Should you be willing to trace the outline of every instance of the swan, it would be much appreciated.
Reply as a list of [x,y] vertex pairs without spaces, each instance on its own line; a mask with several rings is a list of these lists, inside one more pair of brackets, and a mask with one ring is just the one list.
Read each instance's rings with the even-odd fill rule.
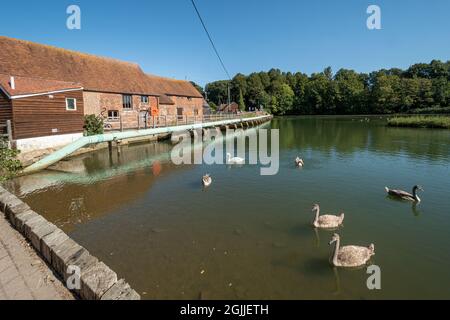
[[235,157],[231,158],[231,154],[229,153],[227,153],[227,164],[242,164],[246,161],[244,159],[239,157]]
[[384,188],[389,195],[400,198],[405,200],[412,201],[419,203],[422,200],[418,197],[417,192],[418,190],[423,191],[424,191],[421,186],[415,185],[412,190],[412,194],[402,190],[392,190],[387,187]]
[[337,228],[342,225],[342,224],[344,220],[344,213],[341,213],[339,216],[335,215],[324,215],[320,216],[320,206],[317,204],[315,204],[312,209],[313,213],[315,211],[316,213],[314,221],[312,223],[314,227],[319,228],[328,229]]
[[365,265],[375,253],[375,248],[374,243],[367,247],[357,246],[348,246],[340,247],[340,237],[338,234],[334,234],[329,244],[331,245],[336,242],[332,258],[332,264],[337,267],[359,267]]
[[302,159],[298,157],[295,159],[295,162],[296,166],[301,167],[305,166],[304,165],[304,163],[303,159]]
[[212,183],[212,179],[210,175],[208,174],[207,174],[202,177],[202,182],[205,187],[207,187],[211,185]]

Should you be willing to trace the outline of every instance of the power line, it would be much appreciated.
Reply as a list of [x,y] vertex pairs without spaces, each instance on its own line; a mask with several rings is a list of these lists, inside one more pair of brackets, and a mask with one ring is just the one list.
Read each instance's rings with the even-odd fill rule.
[[194,0],[191,0],[193,6],[204,29],[208,37],[217,56],[223,68],[229,79],[230,81],[231,79],[231,77],[219,53],[209,32],[198,9],[196,5]]

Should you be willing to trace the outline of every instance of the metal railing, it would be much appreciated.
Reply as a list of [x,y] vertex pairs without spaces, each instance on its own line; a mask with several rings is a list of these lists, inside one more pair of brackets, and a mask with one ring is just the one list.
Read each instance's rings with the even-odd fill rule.
[[195,115],[165,115],[153,116],[147,115],[144,120],[138,113],[135,125],[127,125],[123,120],[122,115],[120,115],[118,121],[109,121],[105,118],[105,131],[120,131],[136,129],[140,129],[161,128],[194,124],[201,123],[214,122],[224,120],[229,120],[249,118],[259,116],[265,115],[268,113],[257,111],[255,112],[245,112],[234,114],[210,114],[201,116]]

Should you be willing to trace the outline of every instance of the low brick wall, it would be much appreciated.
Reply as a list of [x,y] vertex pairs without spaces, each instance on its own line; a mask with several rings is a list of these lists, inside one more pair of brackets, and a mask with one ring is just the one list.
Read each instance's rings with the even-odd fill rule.
[[14,195],[0,186],[0,209],[5,215],[13,227],[17,229],[32,245],[41,255],[66,284],[72,274],[75,267],[80,271],[79,288],[73,290],[81,299],[92,300],[140,300],[139,294],[134,290],[123,280],[118,280],[117,274],[102,262],[93,256],[84,248],[75,242],[61,230],[37,213],[31,210],[29,206]]

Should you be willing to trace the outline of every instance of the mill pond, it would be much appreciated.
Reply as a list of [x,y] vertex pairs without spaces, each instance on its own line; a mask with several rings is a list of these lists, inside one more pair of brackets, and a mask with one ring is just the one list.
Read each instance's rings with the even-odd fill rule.
[[[5,186],[29,204],[33,209],[58,226],[124,278],[146,299],[375,299],[388,298],[413,299],[450,298],[450,235],[450,130],[386,128],[386,119],[378,117],[287,117],[273,119],[265,128],[280,129],[280,167],[277,176],[260,176],[260,166],[192,165],[177,166],[171,163],[169,155],[173,145],[165,142],[128,145],[110,155],[107,149],[61,162],[56,170],[49,170],[10,181]],[[368,276],[365,269],[334,269],[329,262],[333,248],[329,244],[334,232],[339,233],[343,245],[375,245],[375,255],[369,263],[379,265],[381,272],[381,290],[368,290],[366,283]],[[311,209],[318,202],[323,213],[345,213],[344,226],[336,231],[316,230],[310,225],[314,215]],[[420,205],[387,197],[384,187],[400,188],[409,191],[416,184],[423,186]],[[209,189],[202,188],[201,177],[209,172],[214,180]],[[293,162],[298,155],[302,155],[305,165],[298,169]]]

